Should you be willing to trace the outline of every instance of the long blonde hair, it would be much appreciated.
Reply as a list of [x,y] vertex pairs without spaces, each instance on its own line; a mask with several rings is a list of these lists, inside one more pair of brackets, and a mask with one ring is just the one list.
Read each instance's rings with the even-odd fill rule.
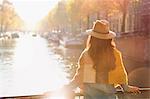
[[115,44],[113,40],[111,39],[99,39],[92,36],[89,36],[87,40],[87,43],[86,48],[88,51],[88,53],[92,59],[92,60],[94,63],[94,65],[93,65],[96,70],[98,69],[102,70],[109,71],[115,68],[116,67],[115,62],[114,50]]

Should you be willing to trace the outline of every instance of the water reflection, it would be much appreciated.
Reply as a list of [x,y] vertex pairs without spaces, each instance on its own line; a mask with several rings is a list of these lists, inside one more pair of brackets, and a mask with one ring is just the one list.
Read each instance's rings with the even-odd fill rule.
[[59,88],[69,81],[66,77],[66,73],[62,70],[64,66],[62,63],[57,61],[58,57],[52,52],[47,48],[47,42],[43,39],[39,37],[34,38],[30,36],[26,35],[25,36],[15,41],[10,43],[9,41],[3,42],[1,40],[1,46],[0,50],[1,56],[0,61],[1,59],[0,66],[0,96],[6,96],[29,95],[40,94],[47,91],[52,90]]
[[5,63],[12,63],[9,61],[11,61],[14,54],[13,52],[16,42],[15,41],[11,39],[7,40],[3,39],[4,40],[0,40],[0,64],[3,64],[3,62],[5,66]]
[[[11,83],[7,83],[7,82],[11,82],[12,81],[11,78],[13,78],[13,69],[12,65],[13,63],[13,59],[14,53],[13,53],[16,42],[14,40],[10,39],[9,40],[1,39],[0,42],[0,96],[2,92],[3,93],[6,93],[9,89],[11,85]],[[5,78],[7,79],[2,79]]]
[[64,70],[69,74],[69,76],[68,74],[69,78],[73,78],[72,77],[74,74],[77,67],[77,65],[78,59],[83,49],[84,48],[67,48],[60,46],[56,46],[58,47],[54,47],[52,50],[54,53],[60,57],[59,60],[61,62],[64,64],[65,64]]

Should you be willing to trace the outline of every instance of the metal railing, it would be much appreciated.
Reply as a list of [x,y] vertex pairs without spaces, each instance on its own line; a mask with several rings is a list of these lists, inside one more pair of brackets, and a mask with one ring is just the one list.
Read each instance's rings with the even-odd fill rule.
[[[8,96],[8,97],[0,97],[0,99],[48,99],[48,98],[46,98],[46,96],[44,94],[41,94],[41,95],[28,95],[28,96]],[[124,95],[129,95],[132,94],[132,95],[138,95],[138,94],[126,93],[124,94],[124,92],[121,89],[117,89],[117,92],[116,95],[122,95],[123,94]],[[146,99],[150,99],[150,88],[140,88],[141,93],[145,93],[145,92],[148,92],[149,96]],[[76,96],[75,99],[84,99],[84,95],[82,93],[75,93],[75,95]],[[122,99],[122,98],[121,99]],[[123,98],[124,99],[124,98]],[[132,98],[131,99],[132,99]],[[135,99],[135,98],[134,99]],[[145,98],[144,99],[145,99]]]

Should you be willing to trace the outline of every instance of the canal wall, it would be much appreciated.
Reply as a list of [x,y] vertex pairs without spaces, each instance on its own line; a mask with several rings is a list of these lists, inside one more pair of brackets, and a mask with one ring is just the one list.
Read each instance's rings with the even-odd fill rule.
[[129,81],[130,84],[139,86],[144,87],[150,87],[150,78],[149,80],[150,72],[150,36],[146,34],[147,35],[138,33],[136,35],[132,33],[125,33],[127,34],[123,34],[119,37],[118,37],[116,41],[117,47],[122,53],[123,57],[123,61],[125,66],[128,73]]

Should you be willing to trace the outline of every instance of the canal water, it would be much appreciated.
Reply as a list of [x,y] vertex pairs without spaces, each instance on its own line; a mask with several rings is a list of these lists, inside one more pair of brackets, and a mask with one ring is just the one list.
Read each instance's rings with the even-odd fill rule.
[[[57,53],[53,50],[56,49],[51,46],[50,47],[46,40],[38,36],[37,37],[33,37],[29,35],[25,35],[17,39],[6,39],[8,40],[1,39],[0,42],[0,97],[9,96],[29,95],[40,94],[44,92],[54,90],[61,87],[68,82],[69,77],[69,73],[65,72],[67,71],[66,64],[70,65],[67,63],[69,62],[63,61],[64,59],[69,57],[63,57],[59,54],[55,54]],[[61,54],[65,54],[62,50]],[[66,70],[63,69],[66,68]]]

